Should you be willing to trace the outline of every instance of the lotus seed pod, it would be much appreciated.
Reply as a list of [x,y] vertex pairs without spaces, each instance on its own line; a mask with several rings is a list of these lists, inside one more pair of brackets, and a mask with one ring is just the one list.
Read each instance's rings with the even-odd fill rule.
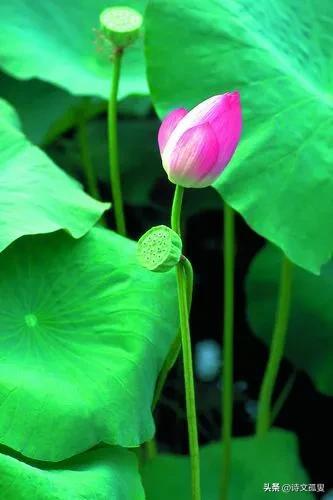
[[104,9],[100,15],[100,20],[101,30],[108,40],[109,40],[118,48],[124,48],[136,41],[139,36],[143,21],[142,15],[134,9],[127,7],[112,7]]
[[182,241],[178,234],[168,227],[163,225],[162,225],[151,228],[138,240],[137,255],[139,263],[144,267],[155,272],[166,272],[168,271],[177,265],[181,258],[182,252]]

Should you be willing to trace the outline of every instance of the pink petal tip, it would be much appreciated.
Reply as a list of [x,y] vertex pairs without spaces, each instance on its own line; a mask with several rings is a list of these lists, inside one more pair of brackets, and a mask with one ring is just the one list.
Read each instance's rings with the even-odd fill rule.
[[187,114],[187,110],[184,108],[177,108],[169,113],[163,120],[159,129],[158,134],[158,141],[160,152],[162,153],[169,138],[171,134],[183,117]]

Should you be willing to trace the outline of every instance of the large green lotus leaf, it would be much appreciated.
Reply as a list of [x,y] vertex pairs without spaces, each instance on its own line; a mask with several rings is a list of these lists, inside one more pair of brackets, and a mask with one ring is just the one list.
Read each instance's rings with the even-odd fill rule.
[[84,193],[80,185],[57,167],[41,150],[31,144],[19,130],[17,118],[12,108],[4,101],[0,101],[0,252],[12,242],[23,235],[52,232],[63,228],[76,238],[81,237],[93,226],[108,207],[108,204],[98,202]]
[[[119,3],[115,0],[53,0],[34,2],[27,0],[12,0],[0,3],[0,51],[1,67],[10,74],[21,79],[37,78],[57,85],[76,95],[87,95],[108,97],[112,67],[109,53],[102,49],[98,34],[93,31],[99,27],[99,14],[105,8]],[[139,41],[125,53],[119,93],[120,98],[130,94],[148,94],[145,72],[142,43]],[[145,6],[146,0],[127,0],[125,4],[142,12]]]
[[40,460],[61,460],[91,447],[100,442],[128,447],[136,446],[152,437],[154,429],[151,407],[156,379],[178,328],[177,297],[174,273],[156,274],[137,265],[135,243],[105,229],[95,228],[78,241],[61,232],[55,234],[21,238],[0,255],[0,359],[0,442],[32,458]]
[[333,130],[332,63],[333,41],[333,2],[328,0],[301,2],[297,0],[274,0],[267,5],[266,0],[218,0],[166,2],[162,0],[151,0],[146,13],[146,50],[149,81],[153,99],[161,116],[171,109],[180,106],[191,107],[207,97],[235,89],[240,89],[244,114],[244,134],[239,149],[230,165],[215,184],[217,190],[246,220],[253,229],[282,248],[295,263],[317,274],[321,265],[329,260],[333,246],[333,155],[332,142]]
[[8,500],[117,500],[144,500],[144,494],[134,454],[120,448],[103,448],[86,452],[71,459],[53,465],[26,460],[21,455],[19,458],[0,453],[0,484],[1,498]]
[[[229,500],[266,500],[270,494],[277,498],[281,499],[286,497],[286,493],[276,491],[270,492],[264,491],[264,485],[268,483],[278,483],[282,489],[283,484],[295,484],[304,485],[308,482],[306,474],[298,458],[297,440],[294,434],[274,428],[265,438],[245,437],[233,439],[232,460],[232,471]],[[143,481],[147,500],[167,500],[171,498],[175,500],[190,500],[190,465],[188,457],[172,455],[160,455],[151,462],[146,465],[143,471]],[[219,442],[202,447],[201,455],[202,500],[220,500],[221,463],[222,446]],[[306,499],[314,498],[311,493],[298,491],[297,498]]]
[[[333,301],[333,261],[331,261],[322,268],[321,276],[316,276],[298,267],[294,266],[292,304],[285,349],[285,354],[296,367],[307,372],[319,390],[329,395],[333,396],[333,369],[332,365],[333,349],[333,313],[331,305]],[[253,330],[266,344],[270,346],[277,302],[282,254],[280,250],[272,245],[268,245],[259,252],[253,261],[247,279],[247,287],[248,317]]]

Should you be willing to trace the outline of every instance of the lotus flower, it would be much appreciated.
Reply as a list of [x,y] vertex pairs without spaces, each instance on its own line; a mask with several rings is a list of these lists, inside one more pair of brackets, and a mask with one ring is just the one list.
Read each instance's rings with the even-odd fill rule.
[[238,91],[214,96],[202,102],[189,112],[183,108],[175,109],[166,116],[159,129],[158,140],[163,166],[168,175],[169,181],[184,187],[202,188],[211,185],[229,163],[240,139],[242,124],[240,97]]

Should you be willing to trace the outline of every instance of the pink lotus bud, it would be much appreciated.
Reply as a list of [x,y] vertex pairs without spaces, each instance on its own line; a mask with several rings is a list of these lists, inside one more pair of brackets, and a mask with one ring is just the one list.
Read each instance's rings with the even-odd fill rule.
[[214,96],[204,101],[188,112],[183,108],[177,109],[168,114],[161,124],[158,135],[158,140],[163,166],[171,182],[186,187],[200,188],[209,186],[220,175],[231,159],[240,139],[242,124],[240,97],[238,91],[221,95]]

